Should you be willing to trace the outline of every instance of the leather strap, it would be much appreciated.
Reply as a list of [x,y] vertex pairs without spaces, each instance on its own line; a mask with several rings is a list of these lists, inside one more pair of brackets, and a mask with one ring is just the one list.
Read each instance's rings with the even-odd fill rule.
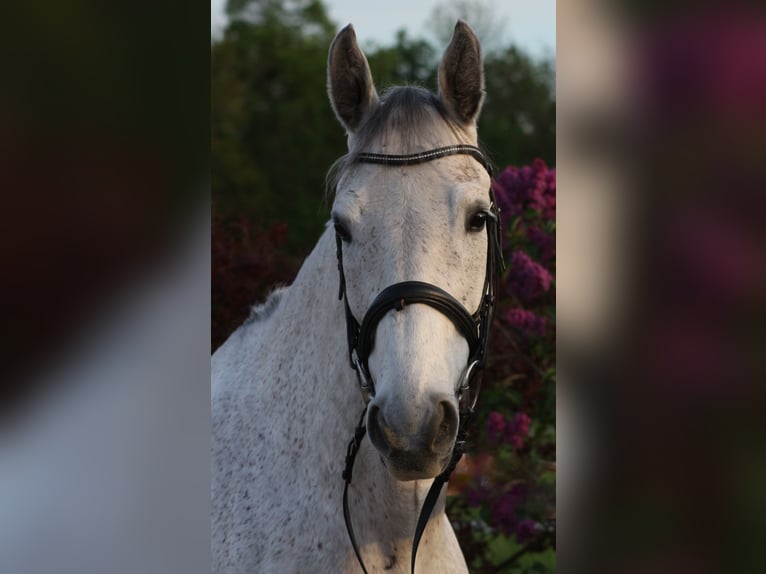
[[354,159],[362,163],[380,164],[394,166],[404,166],[420,164],[451,155],[470,155],[480,163],[492,177],[493,171],[492,166],[484,154],[478,147],[467,144],[457,144],[433,149],[428,151],[405,155],[383,154],[363,152],[356,155]]
[[467,433],[466,427],[469,416],[468,412],[461,413],[459,426],[455,444],[449,465],[440,475],[435,478],[423,504],[414,535],[411,557],[411,572],[414,574],[417,550],[419,545],[420,540],[429,520],[434,507],[443,488],[464,452],[465,446],[465,440]]
[[479,339],[477,326],[473,318],[455,298],[442,289],[434,285],[418,281],[406,281],[389,286],[380,293],[373,302],[364,317],[359,334],[358,351],[365,369],[369,369],[367,361],[374,347],[377,326],[381,319],[392,309],[399,311],[412,304],[425,304],[432,307],[447,317],[466,340],[469,347],[469,358],[475,354],[479,344]]
[[357,543],[352,523],[348,503],[348,492],[352,477],[352,473],[354,462],[362,441],[366,433],[365,416],[368,408],[365,406],[355,431],[354,435],[347,448],[346,461],[345,468],[342,474],[345,483],[343,495],[343,513],[348,535],[353,547],[355,554],[364,574],[368,574],[366,568],[362,559],[360,550]]

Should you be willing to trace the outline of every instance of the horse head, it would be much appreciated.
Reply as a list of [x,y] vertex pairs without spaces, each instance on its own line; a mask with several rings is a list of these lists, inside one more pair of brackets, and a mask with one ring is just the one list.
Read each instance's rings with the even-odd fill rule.
[[[468,25],[459,21],[438,68],[438,94],[416,87],[394,87],[378,96],[368,64],[350,24],[338,33],[330,48],[328,62],[328,91],[334,112],[347,133],[349,152],[337,163],[332,217],[338,239],[338,251],[341,262],[341,293],[345,298],[350,325],[361,323],[360,355],[357,364],[365,390],[370,392],[366,423],[371,440],[382,456],[389,471],[398,481],[436,477],[449,465],[459,424],[461,385],[467,378],[473,352],[470,331],[481,330],[475,321],[465,327],[465,320],[476,320],[487,296],[489,251],[492,237],[487,228],[495,218],[488,171],[482,159],[462,152],[433,156],[422,153],[451,146],[456,149],[473,148],[477,143],[476,123],[483,99],[484,80],[479,42]],[[423,304],[411,291],[420,284],[420,292],[449,302]],[[385,289],[403,284],[401,301]],[[390,161],[401,156],[418,157],[418,161]]]

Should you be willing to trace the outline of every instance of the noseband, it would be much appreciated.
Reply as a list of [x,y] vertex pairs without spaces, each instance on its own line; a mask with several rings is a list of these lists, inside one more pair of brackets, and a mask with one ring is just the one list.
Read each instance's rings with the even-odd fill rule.
[[[485,364],[489,330],[494,314],[499,273],[505,270],[501,246],[501,224],[491,184],[489,190],[490,207],[486,223],[488,242],[485,279],[479,308],[472,314],[449,293],[434,285],[418,281],[405,281],[389,286],[379,293],[367,311],[360,325],[352,313],[348,301],[343,264],[342,237],[336,232],[337,257],[340,281],[339,298],[344,301],[346,318],[350,366],[357,374],[360,389],[367,404],[375,394],[375,385],[369,370],[369,357],[374,347],[377,327],[381,319],[391,310],[401,311],[406,305],[425,304],[435,309],[447,317],[465,339],[469,348],[468,361],[455,391],[460,405],[460,419],[454,448],[448,466],[434,481],[429,491],[420,514],[413,541],[411,567],[413,573],[418,544],[440,492],[463,453],[467,422],[477,402],[481,381],[480,373]],[[492,168],[480,149],[474,146],[461,144],[443,147],[412,155],[391,155],[362,152],[355,157],[357,162],[390,166],[410,166],[453,155],[469,155],[478,161],[492,178]],[[344,476],[345,484],[343,502],[344,517],[350,540],[363,571],[367,574],[355,537],[348,507],[348,492],[355,457],[366,431],[365,419],[366,405],[353,437],[348,446]]]

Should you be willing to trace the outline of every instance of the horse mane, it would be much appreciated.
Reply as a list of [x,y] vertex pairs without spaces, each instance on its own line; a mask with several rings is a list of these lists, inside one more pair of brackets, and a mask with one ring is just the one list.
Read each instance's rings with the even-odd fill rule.
[[359,127],[351,139],[352,144],[349,152],[335,161],[328,172],[326,179],[326,200],[331,201],[338,183],[341,178],[355,162],[359,153],[370,151],[371,144],[377,140],[389,140],[392,135],[396,134],[396,139],[408,151],[399,153],[413,153],[424,150],[422,142],[424,133],[448,130],[455,138],[455,142],[445,142],[444,146],[450,143],[463,143],[462,129],[459,123],[451,118],[440,97],[436,94],[424,88],[416,86],[395,86],[385,90],[380,97],[379,103]]
[[241,326],[244,326],[254,322],[263,321],[272,315],[279,305],[282,297],[287,288],[286,286],[279,286],[271,292],[263,303],[252,306],[249,316]]

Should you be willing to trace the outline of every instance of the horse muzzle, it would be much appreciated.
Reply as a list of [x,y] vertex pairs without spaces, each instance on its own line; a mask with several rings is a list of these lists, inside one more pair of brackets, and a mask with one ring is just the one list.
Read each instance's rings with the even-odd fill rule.
[[456,397],[441,393],[434,393],[415,410],[409,405],[400,404],[396,401],[387,401],[381,397],[376,397],[370,404],[367,417],[367,428],[372,443],[385,458],[386,464],[394,478],[401,481],[432,478],[440,474],[446,467],[450,459],[457,431],[459,420]]

